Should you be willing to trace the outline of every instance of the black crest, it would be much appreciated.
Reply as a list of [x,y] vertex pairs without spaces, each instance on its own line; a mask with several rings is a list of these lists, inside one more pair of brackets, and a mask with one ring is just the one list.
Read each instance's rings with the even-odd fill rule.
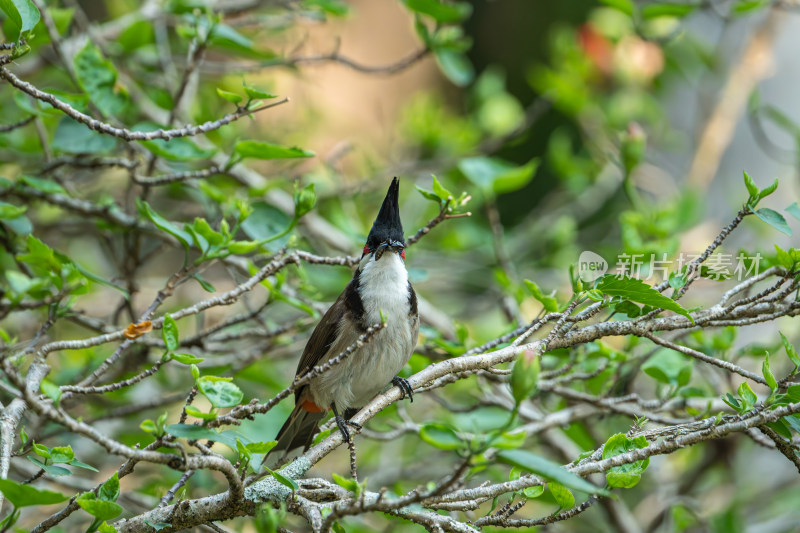
[[405,243],[402,225],[400,218],[398,201],[399,181],[395,176],[384,199],[379,212],[374,222],[367,239],[367,244],[372,251],[383,242],[392,241],[397,241]]

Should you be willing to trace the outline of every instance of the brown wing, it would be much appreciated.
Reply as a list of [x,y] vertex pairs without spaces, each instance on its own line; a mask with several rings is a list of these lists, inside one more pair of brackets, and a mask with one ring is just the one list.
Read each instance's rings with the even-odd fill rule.
[[326,312],[314,330],[308,342],[305,347],[296,371],[296,376],[299,376],[309,369],[317,365],[329,350],[331,346],[335,341],[337,332],[337,327],[341,318],[346,311],[344,300],[344,292]]

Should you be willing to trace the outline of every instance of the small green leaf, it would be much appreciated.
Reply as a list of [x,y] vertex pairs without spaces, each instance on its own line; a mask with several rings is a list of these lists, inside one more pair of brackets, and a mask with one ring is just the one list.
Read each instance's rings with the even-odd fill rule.
[[104,135],[92,130],[87,126],[70,118],[65,116],[58,123],[51,145],[54,151],[71,154],[101,154],[109,152],[114,149],[117,144],[116,138],[108,135]]
[[148,219],[157,227],[163,231],[173,236],[188,250],[192,241],[191,235],[187,232],[178,228],[177,226],[163,217],[152,209],[148,203],[137,198],[136,203],[140,214]]
[[28,455],[27,459],[39,468],[43,470],[48,474],[52,476],[64,476],[69,475],[72,473],[69,469],[54,465],[49,465],[42,462]]
[[442,72],[452,83],[458,87],[464,87],[468,85],[473,81],[475,74],[474,68],[470,60],[466,54],[460,51],[449,48],[437,48],[434,53],[437,62]]
[[126,90],[118,84],[118,71],[111,62],[105,58],[100,50],[91,40],[87,40],[86,45],[74,56],[74,71],[79,84],[89,97],[92,103],[105,115],[118,116],[126,110],[130,103],[130,99]]
[[739,387],[738,390],[739,397],[743,400],[748,408],[753,406],[757,401],[757,396],[747,382],[742,382]]
[[253,453],[261,454],[265,454],[272,450],[277,444],[277,441],[267,441],[265,442],[258,442],[250,443],[246,445],[247,450]]
[[441,185],[435,175],[432,175],[433,187],[433,193],[437,195],[442,202],[447,201],[448,199],[453,197],[452,193]]
[[17,41],[23,33],[28,32],[36,26],[40,19],[40,12],[31,0],[2,0],[0,3],[0,8],[6,15],[10,23],[11,31],[5,36],[8,41]]
[[123,507],[112,501],[98,499],[94,493],[90,492],[86,492],[77,498],[76,503],[88,513],[100,520],[108,520],[119,516],[123,511]]
[[666,349],[661,349],[656,352],[642,365],[642,369],[646,374],[663,383],[677,387],[686,385],[689,381],[691,377],[692,367],[692,360],[681,354],[672,350]]
[[760,190],[757,197],[759,201],[764,198],[770,195],[777,189],[779,182],[780,181],[776,178],[773,183],[764,189]]
[[[202,148],[187,137],[178,137],[167,140],[165,139],[156,139],[144,141],[139,141],[143,146],[156,155],[172,161],[186,161],[203,160],[208,159],[217,152],[216,148]],[[137,124],[132,128],[134,131],[147,132],[170,128],[151,122],[142,122]]]
[[166,349],[171,352],[177,349],[179,345],[179,330],[176,321],[168,314],[164,314],[164,321],[162,327],[162,338],[166,346]]
[[217,88],[216,89],[217,94],[224,99],[238,106],[238,104],[242,102],[243,96],[227,91]]
[[764,377],[767,384],[773,392],[777,389],[777,381],[770,367],[769,356],[768,351],[762,364],[762,373]]
[[647,305],[672,311],[686,317],[694,322],[691,316],[680,304],[664,295],[640,280],[628,277],[618,278],[610,273],[601,278],[599,284],[595,287],[604,294],[611,296],[619,296],[627,300]]
[[332,477],[335,483],[340,486],[353,493],[359,493],[359,483],[351,478],[345,478],[335,473],[332,473]]
[[210,413],[206,413],[202,411],[194,405],[187,405],[185,408],[187,415],[204,420],[213,420],[217,418],[217,414],[213,408]]
[[276,95],[267,92],[255,87],[244,85],[244,90],[250,99],[268,99],[275,98]]
[[779,332],[781,337],[784,348],[787,356],[794,365],[796,370],[800,365],[800,356],[797,352],[793,345],[789,342],[785,335],[781,332]]
[[98,492],[98,498],[107,501],[116,501],[120,494],[120,485],[117,471],[105,482],[101,486]]
[[472,11],[472,6],[465,2],[442,2],[438,0],[404,0],[406,7],[410,10],[433,18],[436,22],[443,23],[450,23],[459,22],[469,17]]
[[556,482],[550,481],[547,486],[556,503],[562,508],[568,509],[575,505],[575,500],[574,496],[568,488],[561,484]]
[[791,215],[797,219],[800,220],[800,207],[797,202],[794,202],[786,208],[786,211]]
[[[619,488],[632,488],[639,482],[643,473],[649,465],[649,458],[650,457],[627,464],[613,467],[606,472],[607,483],[612,487]],[[612,436],[604,445],[602,458],[606,459],[644,447],[648,445],[647,440],[642,436],[632,439],[621,433]]]
[[264,467],[278,482],[282,484],[291,489],[292,493],[298,490],[299,486],[295,480],[291,478],[287,477],[276,471],[274,471],[266,467]]
[[554,481],[574,490],[586,493],[608,496],[609,492],[603,488],[597,487],[588,481],[571,472],[554,462],[525,450],[504,450],[497,454],[498,459],[502,462],[536,474],[550,481]]
[[744,179],[745,184],[748,192],[751,199],[757,198],[759,191],[759,189],[754,182],[751,176],[745,171],[743,171]]
[[208,399],[211,404],[216,408],[221,408],[234,407],[243,401],[243,393],[235,384],[231,382],[231,378],[222,378],[215,376],[203,376],[196,380],[197,385],[200,390]]
[[523,489],[523,494],[526,498],[530,499],[534,499],[539,497],[543,494],[545,489],[544,485],[537,485]]
[[240,159],[252,158],[265,160],[297,158],[306,158],[315,156],[314,152],[309,151],[296,147],[290,147],[250,140],[252,141],[241,141],[237,142],[232,153]]
[[58,408],[62,394],[61,388],[45,378],[41,383],[40,386],[42,393],[52,400],[55,406]]
[[441,203],[441,199],[435,194],[431,191],[422,188],[418,186],[415,186],[418,192],[425,198],[429,200],[437,203]]
[[45,445],[39,444],[34,441],[32,444],[33,452],[42,457],[49,459],[51,456],[49,448]]
[[50,451],[50,458],[53,463],[69,463],[74,460],[74,452],[70,446],[66,446],[64,447],[53,447]]
[[0,201],[0,219],[7,220],[17,218],[23,215],[27,210],[27,206],[16,206],[9,203]]
[[524,350],[518,354],[509,381],[509,385],[516,404],[518,405],[524,400],[532,396],[537,391],[538,380],[540,365],[539,358],[533,350]]
[[443,423],[432,422],[423,424],[419,433],[421,439],[431,445],[439,449],[448,450],[456,450],[464,447],[464,443],[453,428]]
[[789,236],[792,236],[792,231],[782,214],[768,208],[762,208],[755,211],[755,215],[760,219],[779,231]]
[[29,485],[24,485],[9,479],[0,479],[0,491],[16,508],[38,505],[49,505],[63,502],[67,500],[68,496],[57,492],[37,489]]
[[117,529],[113,526],[104,521],[98,527],[98,533],[117,533]]
[[196,364],[204,361],[204,359],[197,357],[192,354],[184,353],[173,353],[169,355],[171,359],[179,362],[180,363],[188,365],[192,364]]

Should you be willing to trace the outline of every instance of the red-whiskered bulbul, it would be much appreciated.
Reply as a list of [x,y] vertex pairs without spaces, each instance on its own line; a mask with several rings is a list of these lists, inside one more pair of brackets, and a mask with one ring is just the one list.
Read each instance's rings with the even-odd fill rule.
[[399,211],[398,199],[399,181],[394,177],[366,241],[360,261],[352,279],[315,328],[304,350],[296,371],[297,377],[335,357],[356,341],[367,328],[384,320],[387,324],[371,340],[344,360],[294,392],[296,406],[276,437],[277,443],[272,452],[288,452],[299,447],[308,448],[318,430],[319,423],[331,408],[346,442],[350,437],[347,427],[350,418],[391,382],[413,401],[412,390],[407,380],[396,375],[410,358],[418,339],[419,321],[416,295],[409,281],[405,263],[405,242]]

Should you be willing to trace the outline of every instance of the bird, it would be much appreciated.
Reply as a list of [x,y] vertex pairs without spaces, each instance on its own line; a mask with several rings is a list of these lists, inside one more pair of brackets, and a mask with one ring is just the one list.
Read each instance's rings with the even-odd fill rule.
[[416,294],[409,280],[405,260],[405,242],[398,204],[399,180],[395,177],[392,181],[364,245],[361,258],[351,280],[317,325],[305,347],[296,370],[296,379],[335,357],[355,342],[372,325],[385,322],[385,326],[366,343],[341,362],[315,377],[295,391],[295,407],[277,434],[275,445],[269,455],[283,453],[284,457],[296,448],[309,448],[323,418],[332,410],[338,427],[345,441],[350,442],[349,426],[361,428],[349,419],[390,383],[400,388],[403,397],[413,402],[413,390],[408,381],[397,375],[409,360],[418,340],[419,318]]

